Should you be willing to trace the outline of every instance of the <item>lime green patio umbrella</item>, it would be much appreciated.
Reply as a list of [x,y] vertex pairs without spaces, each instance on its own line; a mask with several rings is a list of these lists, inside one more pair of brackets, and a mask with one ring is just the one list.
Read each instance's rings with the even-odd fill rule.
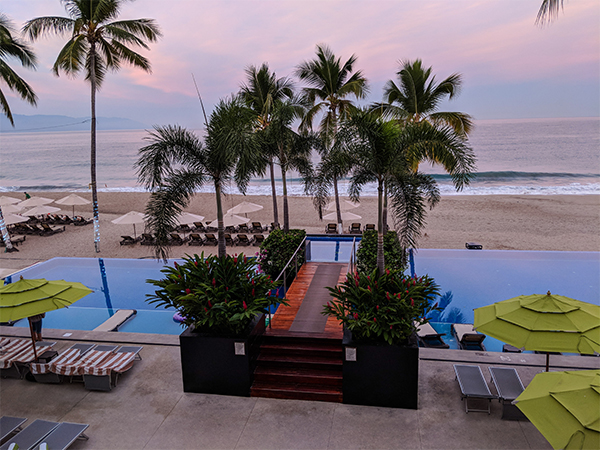
[[548,372],[537,374],[529,385],[514,402],[555,449],[600,449],[600,369],[590,370],[559,372]]
[[[77,282],[68,282],[63,280],[49,281],[45,279],[25,279],[21,276],[18,281],[0,287],[0,322],[10,322],[67,307],[93,291],[82,284]],[[33,330],[30,324],[35,356],[37,360]]]
[[[600,353],[600,306],[549,293],[520,296],[483,307],[474,310],[474,327],[479,331],[516,347],[534,351],[547,352],[562,352],[588,354]],[[547,354],[546,372],[549,368],[549,354]]]

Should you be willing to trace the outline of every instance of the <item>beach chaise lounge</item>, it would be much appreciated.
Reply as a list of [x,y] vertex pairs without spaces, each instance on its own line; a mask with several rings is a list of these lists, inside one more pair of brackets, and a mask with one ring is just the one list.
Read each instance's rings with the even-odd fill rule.
[[51,226],[47,223],[43,222],[40,225],[42,229],[43,229],[45,234],[54,234],[56,233],[65,231],[65,226],[59,227],[55,226]]
[[224,233],[224,237],[226,245],[229,246],[234,246],[236,243],[231,234],[229,233]]
[[40,443],[55,429],[59,426],[59,422],[54,422],[38,419],[30,424],[6,442],[0,447],[0,450],[8,450],[12,444],[16,444],[19,450],[29,450],[35,448]]
[[229,225],[231,226],[226,226],[224,230],[225,232],[230,234],[235,233],[237,232],[238,228],[237,226]]
[[[456,365],[453,365],[457,381],[458,381],[461,392],[461,400],[464,400],[466,414],[470,411],[483,412],[488,412],[490,415],[490,404],[492,399],[497,398],[490,391],[479,366],[454,364]],[[469,408],[469,399],[481,399],[488,400],[486,409],[479,409]]]
[[280,225],[279,223],[271,222],[270,226],[269,231],[270,232],[274,231],[276,229],[280,229]]
[[178,233],[173,232],[169,234],[170,238],[169,241],[169,245],[175,245],[179,246],[184,244],[187,240],[186,238],[182,238]]
[[81,216],[75,216],[72,221],[73,225],[78,226],[83,226],[89,224],[90,224],[94,221],[91,219],[86,219]]
[[118,375],[130,369],[133,365],[135,360],[141,360],[140,352],[143,347],[135,346],[125,346],[120,348],[115,352],[109,353],[106,358],[93,364],[87,365],[82,368],[83,378],[86,389],[91,390],[95,390],[110,391],[112,387],[117,387]]
[[206,231],[211,232],[217,232],[218,230],[218,228],[216,227],[210,226],[211,221],[206,221],[206,225],[205,227]]
[[123,235],[121,236],[122,240],[120,241],[120,245],[133,245],[137,243],[139,239],[136,239],[128,235]]
[[247,234],[241,233],[243,234],[238,234],[237,239],[237,245],[244,246],[249,246],[251,243],[250,239],[249,239]]
[[473,350],[486,351],[482,341],[486,338],[486,335],[479,333],[474,329],[472,324],[452,324],[451,329],[452,333],[455,337],[460,349],[467,350]]
[[[16,351],[10,351],[0,356],[0,373],[3,378],[9,377],[18,378],[23,378],[26,371],[26,366],[35,360],[35,354],[31,340],[23,340],[23,343],[19,343],[18,346],[14,347]],[[51,348],[57,343],[55,342],[44,341],[42,342],[36,342],[35,349],[38,355]]]
[[420,347],[437,348],[442,348],[446,349],[450,346],[444,342],[441,336],[445,335],[445,333],[437,333],[435,329],[428,323],[420,324],[414,323],[417,328],[417,335]]
[[0,443],[1,443],[12,435],[20,431],[21,431],[23,424],[28,420],[25,418],[14,417],[8,416],[2,416],[0,419]]
[[152,234],[147,233],[143,233],[142,236],[142,238],[140,244],[143,245],[154,245],[155,241],[155,239],[152,235]]
[[260,234],[256,234],[252,240],[252,245],[255,246],[260,246],[265,240],[265,239],[264,235]]
[[327,234],[338,234],[337,225],[336,223],[329,223],[326,225],[325,232]]
[[84,433],[90,425],[88,424],[84,424],[64,422],[58,425],[55,429],[42,440],[39,448],[42,449],[45,444],[47,450],[65,450],[69,448],[74,441],[78,439],[86,440],[90,439]]
[[137,310],[133,309],[118,309],[112,316],[92,331],[106,331],[111,332],[116,331],[126,322],[131,319],[137,314]]
[[189,233],[193,230],[186,224],[179,224],[177,228],[176,227],[177,231],[185,233]]
[[352,234],[361,234],[362,232],[360,223],[352,223],[349,228],[349,233]]
[[250,232],[253,233],[261,233],[264,231],[269,231],[262,227],[262,225],[261,222],[252,222]]
[[366,224],[364,230],[365,231],[375,231],[376,229],[376,228],[375,224]]
[[213,245],[217,246],[218,244],[218,240],[214,234],[212,233],[205,233],[205,245]]
[[53,365],[65,365],[72,364],[96,346],[96,344],[81,343],[77,343],[61,353],[49,362],[45,363],[30,363],[30,370],[35,380],[42,383],[52,383],[57,384],[62,382],[62,376],[51,369]]
[[237,232],[240,233],[249,234],[250,232],[250,230],[247,224],[240,224],[238,227]]
[[206,232],[206,229],[203,223],[198,221],[199,222],[194,222],[195,230],[195,231],[202,232]]
[[199,246],[203,245],[204,241],[201,235],[197,233],[191,233],[189,237],[189,240],[188,245],[191,246]]
[[527,420],[525,415],[512,403],[525,389],[517,372],[514,368],[506,367],[488,367],[492,381],[498,394],[498,398],[502,405],[502,419],[513,420]]

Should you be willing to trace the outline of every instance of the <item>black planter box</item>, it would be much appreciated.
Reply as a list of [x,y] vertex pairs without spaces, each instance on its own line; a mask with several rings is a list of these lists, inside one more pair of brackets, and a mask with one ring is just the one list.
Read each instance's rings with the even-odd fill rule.
[[343,392],[343,402],[349,404],[389,407],[411,409],[418,409],[418,385],[419,349],[416,339],[412,339],[407,346],[379,345],[353,342],[351,335],[348,331],[344,331]]
[[212,336],[196,332],[188,327],[180,336],[180,347],[182,370],[184,392],[203,393],[240,396],[249,396],[260,345],[260,338],[265,330],[265,315],[263,314],[254,321],[248,336],[240,338]]

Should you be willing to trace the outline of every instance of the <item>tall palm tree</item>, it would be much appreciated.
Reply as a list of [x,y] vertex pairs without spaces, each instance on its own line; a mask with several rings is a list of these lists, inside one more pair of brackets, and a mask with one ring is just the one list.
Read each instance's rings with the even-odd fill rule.
[[[293,82],[287,78],[277,78],[275,73],[271,73],[267,63],[263,63],[259,69],[254,66],[250,66],[246,69],[247,83],[241,85],[240,94],[246,103],[256,114],[256,127],[257,131],[264,131],[271,124],[274,109],[277,103],[285,99],[293,98]],[[269,167],[272,193],[274,219],[274,223],[279,223],[274,170],[274,154],[266,152],[265,155],[267,163]]]
[[62,72],[73,76],[83,70],[91,88],[91,182],[94,218],[94,241],[96,253],[100,251],[99,245],[100,241],[96,173],[96,93],[100,88],[108,70],[117,71],[124,62],[147,72],[151,71],[150,61],[127,46],[134,46],[149,49],[147,42],[154,42],[162,35],[158,26],[153,19],[143,19],[112,21],[119,16],[121,5],[129,0],[62,0],[69,17],[40,17],[28,21],[23,29],[30,39],[35,40],[42,36],[55,34],[60,35],[70,34],[70,38],[60,52],[53,66],[53,72],[57,76]]
[[205,143],[201,142],[195,134],[179,126],[156,127],[147,139],[151,144],[140,149],[140,155],[137,164],[139,181],[153,191],[146,209],[149,227],[156,235],[155,252],[157,259],[168,259],[168,234],[176,225],[175,218],[188,204],[196,189],[208,182],[212,182],[215,190],[218,225],[218,256],[226,256],[222,199],[223,190],[230,181],[234,180],[240,190],[244,193],[251,176],[262,162],[258,150],[259,144],[257,135],[254,131],[255,114],[238,99],[221,100],[211,115],[208,123]]
[[[318,114],[323,113],[319,127],[320,133],[325,145],[323,157],[334,145],[339,124],[344,121],[355,107],[349,97],[353,97],[357,99],[365,98],[368,92],[367,81],[361,71],[353,71],[357,58],[354,54],[344,63],[336,57],[327,45],[317,45],[316,58],[310,61],[305,61],[298,66],[295,73],[298,78],[309,85],[302,90],[310,106],[301,124],[301,128],[311,128],[313,120]],[[338,189],[338,180],[342,175],[338,172],[330,172],[334,193],[338,222],[338,226],[341,230],[342,223]]]
[[415,170],[411,167],[408,155],[409,149],[433,147],[439,153],[451,153],[447,159],[455,158],[455,165],[463,167],[456,178],[456,188],[460,189],[471,180],[474,161],[471,149],[447,127],[440,129],[426,122],[401,125],[395,120],[386,120],[380,115],[365,110],[356,112],[339,133],[339,145],[345,153],[354,159],[354,167],[350,187],[350,195],[353,200],[358,201],[363,187],[366,183],[376,182],[378,195],[378,229],[377,266],[381,275],[385,267],[383,247],[384,225],[384,199],[387,191],[392,200],[392,211],[400,241],[404,248],[416,246],[416,241],[425,222],[425,209],[428,204],[432,208],[439,200],[439,192],[436,183],[432,177]]
[[[6,15],[0,13],[0,78],[9,88],[23,99],[32,105],[36,105],[37,97],[33,90],[9,65],[6,60],[9,58],[17,58],[23,67],[35,69],[36,57],[32,51],[22,40],[15,36],[16,32],[12,23]],[[7,253],[16,250],[12,245],[10,239],[4,220],[1,207],[0,208],[0,233],[4,241]],[[0,107],[3,113],[14,128],[14,120],[7,99],[0,88]]]

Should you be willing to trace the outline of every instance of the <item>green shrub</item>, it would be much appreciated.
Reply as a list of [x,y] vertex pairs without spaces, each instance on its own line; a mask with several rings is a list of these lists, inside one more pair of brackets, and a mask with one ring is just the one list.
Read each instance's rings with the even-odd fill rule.
[[[371,274],[377,265],[377,231],[370,230],[364,232],[357,252],[357,263],[358,271],[362,273]],[[385,268],[393,271],[404,272],[407,262],[406,252],[402,247],[395,231],[388,231],[384,236],[384,252]]]
[[[261,246],[260,252],[258,258],[261,269],[273,279],[277,278],[300,244],[306,235],[305,230],[297,229],[293,229],[286,233],[282,230],[276,229],[270,233]],[[286,271],[287,283],[288,287],[295,277],[294,263],[292,262]],[[304,263],[304,247],[298,251],[298,268]]]
[[416,278],[405,277],[402,273],[387,271],[377,279],[377,269],[369,275],[363,274],[348,274],[344,283],[336,288],[328,287],[334,299],[324,307],[323,315],[334,315],[352,334],[353,339],[360,342],[384,342],[391,345],[405,344],[415,329],[414,322],[423,323],[425,315],[432,309],[437,309],[437,304],[431,307],[439,293],[439,288],[432,279],[427,276]]
[[154,294],[147,294],[147,302],[157,307],[172,308],[176,309],[184,319],[184,325],[194,326],[197,331],[211,334],[240,336],[244,334],[255,317],[266,312],[268,307],[277,303],[286,303],[280,299],[268,296],[270,290],[276,288],[279,283],[274,283],[269,275],[256,271],[257,261],[253,258],[248,258],[244,255],[220,257],[212,255],[205,258],[203,252],[201,255],[187,256],[182,264],[175,263],[173,267],[167,266],[160,271],[166,276],[160,280],[145,280],[159,288]]

